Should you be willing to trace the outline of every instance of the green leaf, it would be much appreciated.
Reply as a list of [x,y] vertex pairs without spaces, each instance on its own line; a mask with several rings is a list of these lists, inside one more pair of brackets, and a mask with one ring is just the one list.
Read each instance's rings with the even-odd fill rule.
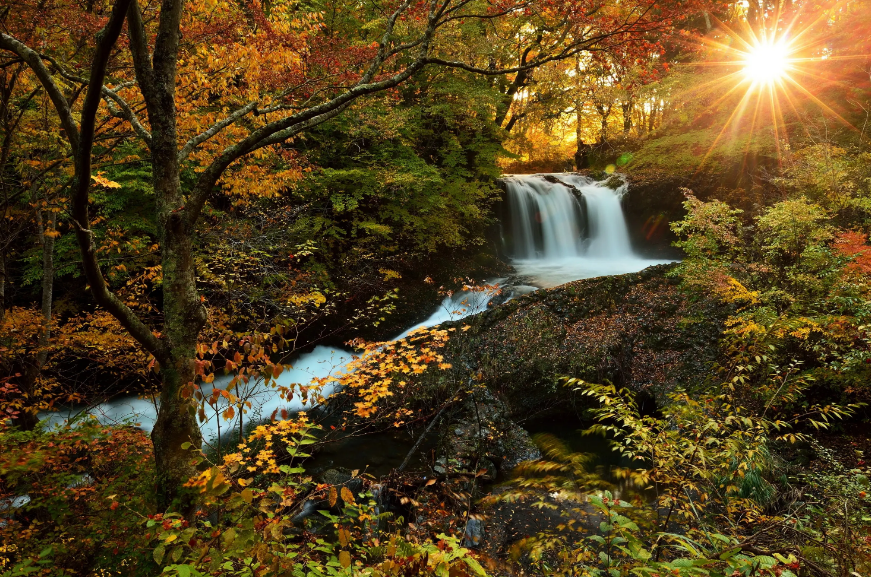
[[229,548],[236,539],[236,531],[231,527],[224,532],[221,536],[221,541],[222,545],[225,550]]
[[153,559],[158,565],[162,564],[163,559],[165,554],[165,547],[163,543],[161,543],[154,549],[153,554]]

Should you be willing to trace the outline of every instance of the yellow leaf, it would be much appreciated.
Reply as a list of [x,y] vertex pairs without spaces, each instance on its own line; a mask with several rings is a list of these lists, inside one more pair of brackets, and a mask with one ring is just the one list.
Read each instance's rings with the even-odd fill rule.
[[168,544],[174,541],[178,538],[178,535],[172,534],[174,535],[170,535],[165,539],[165,543]]
[[354,497],[351,491],[346,487],[342,487],[341,492],[341,496],[343,501],[347,504],[354,505],[355,501]]
[[121,188],[121,185],[102,176],[103,172],[98,172],[97,175],[91,175],[91,179],[97,184],[104,187],[109,188]]
[[329,501],[330,507],[334,507],[337,501],[338,496],[335,488],[331,486],[329,493]]
[[339,561],[342,567],[346,568],[350,567],[351,563],[351,559],[349,551],[341,551],[339,555]]

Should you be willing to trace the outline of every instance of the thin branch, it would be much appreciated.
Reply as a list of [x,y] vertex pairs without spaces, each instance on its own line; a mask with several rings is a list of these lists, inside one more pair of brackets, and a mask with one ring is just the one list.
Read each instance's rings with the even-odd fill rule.
[[79,148],[79,133],[68,102],[43,62],[41,57],[37,52],[10,35],[0,32],[0,49],[15,53],[29,66],[45,89],[58,113],[61,125],[66,133],[74,152]]
[[183,162],[191,153],[196,147],[219,133],[223,129],[232,124],[256,108],[258,101],[253,101],[238,109],[225,118],[219,121],[203,132],[195,136],[188,140],[178,153],[178,161]]
[[127,121],[132,126],[134,131],[145,143],[147,147],[151,148],[152,138],[150,132],[142,125],[137,116],[124,99],[117,94],[117,90],[123,87],[123,85],[114,89],[110,89],[104,86],[101,94],[107,105],[112,115]]
[[153,71],[144,24],[140,8],[137,0],[132,0],[129,7],[127,16],[128,24],[128,34],[129,44],[134,66],[134,71],[143,95],[147,101],[154,97],[154,84]]

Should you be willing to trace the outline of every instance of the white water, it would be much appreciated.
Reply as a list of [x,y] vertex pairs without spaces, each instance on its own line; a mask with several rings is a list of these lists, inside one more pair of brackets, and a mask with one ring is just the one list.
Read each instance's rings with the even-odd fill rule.
[[[92,407],[76,406],[60,411],[42,414],[43,420],[50,425],[60,424],[84,413],[90,414],[105,424],[131,423],[150,433],[156,421],[158,404],[155,399],[146,399],[133,396],[124,396]],[[309,385],[314,379],[323,378],[343,372],[346,366],[354,357],[349,350],[326,346],[317,346],[311,352],[300,355],[293,363],[291,368],[286,368],[275,382],[276,386],[289,387],[294,384]],[[253,405],[242,418],[247,422],[268,418],[275,413],[284,410],[293,413],[313,408],[316,404],[313,400],[304,400],[296,395],[289,401],[281,398],[273,387],[265,387],[261,381],[252,381],[246,385],[239,384],[233,392],[237,396],[248,398]],[[491,291],[460,292],[445,298],[437,310],[426,320],[408,329],[392,340],[398,340],[421,328],[434,326],[450,320],[455,320],[484,311],[495,294]],[[207,420],[200,425],[204,440],[209,441],[239,427],[238,415],[228,422],[219,416],[227,406],[226,400],[221,398],[215,410],[206,405]],[[217,377],[213,385],[204,385],[200,388],[205,395],[209,395],[213,387],[226,388],[231,379],[230,375]],[[317,393],[327,398],[334,390],[335,386],[329,385]]]
[[579,279],[635,272],[647,267],[672,261],[646,259],[633,252],[621,202],[626,186],[614,190],[583,176],[568,174],[550,175],[579,190],[583,197],[583,203],[570,188],[561,184],[549,182],[540,175],[516,175],[506,180],[511,221],[514,259],[512,263],[519,274],[530,279],[531,283],[544,289]]
[[[516,259],[512,263],[521,275],[529,278],[534,286],[516,284],[509,288],[512,294],[517,295],[539,288],[554,286],[582,278],[635,272],[652,265],[667,262],[641,258],[633,252],[620,201],[625,189],[612,190],[582,176],[559,174],[554,176],[582,191],[587,215],[584,219],[584,207],[572,191],[563,185],[551,183],[537,175],[509,177],[507,184]],[[72,407],[67,410],[43,415],[48,424],[58,424],[85,411],[105,423],[133,423],[150,433],[156,420],[157,408],[153,400],[130,396],[113,400],[93,407]],[[299,356],[278,378],[277,385],[287,387],[293,384],[308,385],[314,378],[324,378],[341,371],[353,356],[349,350],[317,345],[311,352]],[[494,293],[486,291],[470,291],[446,297],[430,317],[400,334],[394,340],[403,339],[416,329],[433,326],[486,310]],[[240,396],[249,396],[253,406],[243,417],[246,422],[270,417],[275,411],[286,410],[291,413],[312,408],[314,403],[297,396],[288,401],[280,398],[276,391],[257,382],[252,382],[233,391]],[[217,416],[227,405],[223,398],[216,411],[207,412],[208,420],[201,424],[204,439],[209,440],[239,427],[239,415],[228,423]],[[217,377],[214,386],[226,387],[231,377]],[[487,284],[500,284],[507,279],[494,279]],[[326,397],[332,392],[331,388],[319,392]],[[202,388],[205,395],[211,392],[210,386]]]

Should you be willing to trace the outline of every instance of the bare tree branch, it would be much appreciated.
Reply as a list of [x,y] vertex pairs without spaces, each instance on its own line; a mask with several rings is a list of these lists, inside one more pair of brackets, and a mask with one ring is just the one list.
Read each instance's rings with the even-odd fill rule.
[[121,87],[110,89],[104,86],[102,89],[102,96],[113,116],[125,120],[131,124],[135,133],[143,140],[147,147],[151,147],[152,138],[150,132],[142,125],[137,116],[124,99],[119,96],[117,92]]

